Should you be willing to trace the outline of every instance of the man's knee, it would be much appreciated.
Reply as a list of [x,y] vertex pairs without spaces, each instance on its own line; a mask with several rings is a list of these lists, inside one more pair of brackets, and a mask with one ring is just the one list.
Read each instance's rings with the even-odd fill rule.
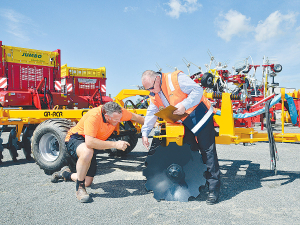
[[86,161],[90,162],[93,156],[94,152],[94,150],[90,148],[87,147],[85,143],[82,143],[82,144],[78,146],[77,150],[76,150],[78,158],[83,160]]

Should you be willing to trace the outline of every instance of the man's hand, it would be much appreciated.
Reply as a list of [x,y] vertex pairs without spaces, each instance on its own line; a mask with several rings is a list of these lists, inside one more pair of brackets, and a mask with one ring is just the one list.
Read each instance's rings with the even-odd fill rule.
[[143,136],[142,138],[142,142],[143,144],[147,149],[148,151],[149,149],[149,144],[148,137]]
[[172,113],[176,115],[181,115],[185,113],[186,110],[184,106],[180,103],[179,103],[174,107],[178,108]]
[[115,144],[115,148],[120,150],[125,151],[125,149],[129,146],[131,145],[128,143],[129,142],[118,140],[120,141],[116,141]]

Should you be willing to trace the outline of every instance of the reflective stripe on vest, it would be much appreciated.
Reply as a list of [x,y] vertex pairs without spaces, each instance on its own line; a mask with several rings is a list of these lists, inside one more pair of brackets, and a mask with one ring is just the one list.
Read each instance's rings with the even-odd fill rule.
[[204,116],[191,130],[195,135],[198,131],[203,125],[211,116],[213,113],[213,107],[211,106],[207,113]]
[[175,89],[172,82],[172,76],[171,78],[172,73],[169,73],[168,75],[169,87],[172,92],[175,90]]

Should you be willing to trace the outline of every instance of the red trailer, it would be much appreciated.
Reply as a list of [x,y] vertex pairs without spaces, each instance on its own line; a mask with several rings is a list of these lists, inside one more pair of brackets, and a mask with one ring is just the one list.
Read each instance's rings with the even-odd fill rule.
[[60,49],[53,51],[46,51],[22,48],[2,45],[2,41],[0,41],[0,107],[21,107],[27,109],[50,109],[54,107],[63,108],[83,108],[94,107],[112,100],[110,97],[106,96],[106,70],[104,66],[98,69],[69,68],[66,64],[61,68],[61,53]]

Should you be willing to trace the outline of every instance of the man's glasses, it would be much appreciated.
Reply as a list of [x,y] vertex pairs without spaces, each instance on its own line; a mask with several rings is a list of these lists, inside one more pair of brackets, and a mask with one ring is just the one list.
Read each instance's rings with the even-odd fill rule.
[[149,90],[149,91],[154,89],[155,84],[157,76],[156,76],[154,81],[153,86],[145,90]]

